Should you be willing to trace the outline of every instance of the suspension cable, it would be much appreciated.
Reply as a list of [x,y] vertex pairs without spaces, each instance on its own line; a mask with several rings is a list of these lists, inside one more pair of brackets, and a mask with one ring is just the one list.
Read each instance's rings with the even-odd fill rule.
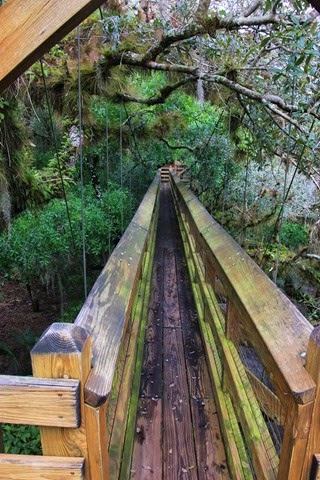
[[224,180],[223,197],[222,213],[223,223],[225,219],[225,208],[227,192],[227,187],[229,170],[230,154],[231,147],[230,144],[231,124],[231,107],[229,110],[228,135],[228,149],[227,158],[225,164]]
[[110,176],[109,155],[109,115],[108,102],[106,102],[106,164],[107,186],[107,203],[108,201],[107,209],[109,225],[108,232],[108,255],[110,258],[111,252],[111,219],[110,198]]
[[241,231],[240,242],[242,246],[243,246],[245,239],[245,214],[247,202],[248,185],[249,177],[249,167],[250,161],[249,156],[249,152],[247,152],[246,164],[245,169],[244,193],[243,196],[243,208],[241,222]]
[[78,102],[79,124],[79,147],[80,169],[80,177],[81,199],[81,213],[82,235],[82,249],[83,271],[84,293],[86,299],[87,297],[87,279],[86,256],[86,251],[85,228],[85,218],[84,195],[83,165],[83,136],[82,113],[82,100],[81,77],[81,53],[80,30],[80,25],[77,29],[78,57]]
[[45,91],[46,102],[49,115],[49,122],[55,153],[57,160],[59,174],[63,196],[64,202],[65,204],[68,221],[74,253],[76,252],[76,247],[74,234],[71,221],[70,211],[67,199],[66,191],[62,171],[61,161],[58,147],[57,142],[53,121],[53,116],[50,104],[48,90],[44,72],[43,61],[40,57],[40,62],[42,78],[43,83]]
[[123,188],[123,138],[122,117],[122,111],[120,106],[119,119],[120,123],[119,128],[119,144],[120,164],[120,177],[121,197],[122,195],[121,202],[121,233],[123,233],[124,229],[124,209]]

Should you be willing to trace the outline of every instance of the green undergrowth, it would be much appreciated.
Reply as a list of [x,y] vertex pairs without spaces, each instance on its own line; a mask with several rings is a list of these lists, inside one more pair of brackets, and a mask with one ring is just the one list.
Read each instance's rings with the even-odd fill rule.
[[42,455],[39,427],[35,426],[27,425],[2,424],[3,437],[4,449],[4,453],[14,454],[35,455]]

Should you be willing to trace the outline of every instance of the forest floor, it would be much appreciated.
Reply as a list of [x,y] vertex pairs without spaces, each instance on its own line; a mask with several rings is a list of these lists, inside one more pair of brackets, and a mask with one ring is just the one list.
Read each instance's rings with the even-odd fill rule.
[[39,312],[33,312],[30,298],[27,290],[19,281],[7,281],[0,275],[0,374],[21,374],[26,375],[31,373],[30,350],[38,338],[49,325],[58,319],[59,315],[59,303],[49,291],[49,293],[44,289],[39,288],[38,292],[39,300]]

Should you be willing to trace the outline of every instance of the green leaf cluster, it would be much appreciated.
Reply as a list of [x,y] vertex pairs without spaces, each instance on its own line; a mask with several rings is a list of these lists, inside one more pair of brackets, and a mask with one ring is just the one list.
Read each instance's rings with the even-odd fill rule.
[[33,455],[41,455],[42,453],[39,427],[27,425],[4,424],[2,425],[4,445],[4,453],[16,454]]

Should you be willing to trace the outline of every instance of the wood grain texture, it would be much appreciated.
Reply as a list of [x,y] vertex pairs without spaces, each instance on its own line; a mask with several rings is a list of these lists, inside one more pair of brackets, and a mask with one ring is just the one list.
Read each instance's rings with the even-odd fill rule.
[[135,302],[135,308],[132,315],[132,323],[130,339],[118,399],[116,412],[112,430],[112,435],[109,449],[110,463],[110,474],[112,478],[118,478],[121,469],[121,475],[127,478],[130,464],[133,440],[134,436],[134,422],[138,401],[140,376],[142,367],[143,346],[145,334],[145,327],[147,319],[148,302],[150,290],[150,284],[153,256],[153,244],[154,239],[152,235],[149,240],[151,244],[150,251],[146,252],[144,266],[140,283]]
[[[221,467],[225,472],[224,476],[219,476],[217,465],[223,465],[225,455],[222,440],[218,449],[217,438],[213,435],[213,431],[221,435],[218,423],[211,427],[211,413],[215,409],[205,360],[197,327],[197,320],[186,266],[183,262],[183,249],[169,187],[166,183],[162,188],[155,253],[143,365],[140,387],[140,397],[130,478],[149,479],[163,479],[192,478],[197,479],[222,478],[229,479],[228,469]],[[201,395],[212,397],[202,400]],[[213,421],[218,420],[213,413]]]
[[181,329],[166,328],[163,335],[164,361],[164,377],[163,396],[165,400],[163,407],[164,425],[163,455],[164,461],[164,474],[165,478],[173,480],[180,477],[183,472],[188,474],[189,478],[197,478],[196,460],[191,425],[191,420],[187,376],[185,366],[182,333]]
[[22,455],[14,455],[2,454],[0,457],[0,480],[65,480],[69,479],[78,480],[84,480],[84,458],[62,457],[55,456],[53,457],[49,457]]
[[80,389],[78,380],[56,379],[42,379],[14,376],[0,376],[0,422],[9,423],[25,424],[43,426],[55,426],[67,428],[77,428],[80,424]]
[[[91,369],[91,343],[89,335],[85,329],[76,325],[60,323],[55,323],[43,334],[31,352],[33,375],[40,378],[72,378],[80,380],[81,392],[80,390],[81,410],[81,424],[79,428],[75,429],[65,429],[53,427],[40,427],[43,454],[53,456],[80,457],[88,459],[88,454],[85,407],[84,402],[84,386]],[[86,461],[86,475],[89,480],[89,463]]]
[[220,479],[230,479],[229,470],[227,465],[226,456],[217,410],[213,396],[213,392],[205,356],[201,339],[198,319],[188,277],[187,267],[181,251],[179,257],[177,276],[181,317],[183,320],[183,333],[185,354],[189,388],[191,400],[191,413],[195,444],[199,480]]
[[103,3],[103,0],[69,0],[65,2],[54,0],[11,0],[1,7],[0,24],[0,91],[2,91],[46,52],[59,41]]
[[94,480],[109,480],[109,462],[107,445],[108,447],[108,438],[106,424],[106,413],[107,403],[95,408],[85,404],[84,410],[85,414],[86,435],[87,443],[87,470],[89,470],[89,474],[85,479]]
[[148,232],[151,227],[156,205],[159,180],[158,173],[141,204],[134,218],[116,247],[109,260],[93,287],[74,324],[84,327],[89,331],[93,342],[93,368],[85,387],[85,401],[92,406],[97,406],[106,400],[110,392],[119,355],[130,316],[133,302],[136,293],[142,265],[142,257],[147,244]]
[[188,221],[195,223],[207,246],[206,261],[212,264],[212,268],[222,281],[228,296],[232,300],[246,331],[250,331],[250,339],[255,349],[260,352],[263,363],[268,372],[273,372],[273,382],[281,399],[285,403],[290,395],[300,403],[307,403],[315,397],[315,385],[309,374],[305,371],[301,353],[306,352],[310,334],[313,328],[298,310],[241,248],[206,211],[203,206],[178,178],[174,175],[173,183],[180,207],[188,217]]
[[313,459],[313,455],[320,451],[320,434],[319,430],[320,406],[320,327],[316,327],[313,331],[310,337],[307,353],[306,364],[306,369],[313,379],[317,386],[316,395],[313,410],[309,435],[306,454],[304,459],[303,474],[304,478],[308,479]]
[[286,418],[284,436],[282,446],[278,475],[278,479],[284,478],[288,480],[304,479],[305,478],[302,474],[306,452],[313,408],[313,401],[305,405],[300,405],[292,402],[292,406],[289,406]]
[[134,452],[130,472],[130,479],[143,480],[162,480],[162,400],[159,398],[148,398],[140,399],[137,413]]
[[[153,478],[161,480],[162,474],[162,360],[163,299],[164,251],[163,245],[164,239],[164,217],[161,199],[155,243],[154,258],[145,335],[144,353],[140,383],[139,404],[135,426],[135,433],[130,478],[149,479]],[[164,195],[161,191],[160,198]]]

